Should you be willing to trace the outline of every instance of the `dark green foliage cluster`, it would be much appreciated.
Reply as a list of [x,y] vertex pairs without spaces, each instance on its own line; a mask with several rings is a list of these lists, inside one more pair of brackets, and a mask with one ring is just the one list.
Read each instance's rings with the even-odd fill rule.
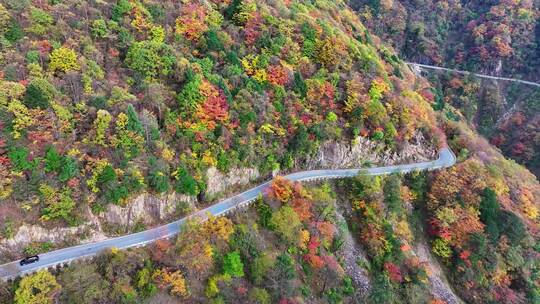
[[7,30],[4,34],[5,38],[12,43],[14,43],[23,38],[24,34],[24,32],[22,28],[18,22],[14,19],[12,19],[9,25]]
[[118,22],[120,19],[132,9],[132,6],[128,0],[119,0],[112,10],[111,19]]
[[127,130],[132,131],[141,135],[145,133],[142,125],[140,119],[139,121],[138,115],[134,108],[132,104],[129,104],[127,108],[127,112],[128,120],[127,127],[126,125]]
[[486,226],[486,231],[488,234],[492,243],[496,243],[498,240],[500,234],[499,229],[497,222],[501,214],[500,206],[497,200],[495,192],[491,189],[487,188],[484,191],[482,199],[480,203],[479,212],[480,210],[480,218]]
[[182,167],[178,169],[176,179],[177,179],[175,185],[175,190],[180,193],[193,196],[198,194],[199,192],[199,187],[197,182],[189,173],[184,167]]
[[107,164],[97,177],[97,186],[102,192],[107,201],[118,203],[123,199],[127,198],[128,194],[128,190],[126,186],[123,185],[119,182],[118,177],[113,167]]
[[266,228],[271,229],[272,229],[271,219],[272,215],[272,210],[270,206],[266,203],[264,201],[262,198],[258,198],[255,204],[255,206],[259,216],[259,221],[260,225]]
[[168,75],[172,70],[176,61],[173,50],[166,44],[154,41],[140,41],[132,44],[129,49],[126,56],[126,64],[144,78],[151,79],[159,76],[160,75]]
[[397,175],[391,175],[388,179],[384,185],[383,190],[386,205],[392,213],[400,213],[404,211],[402,204],[401,195],[400,190],[401,192],[401,186],[400,177]]
[[168,175],[169,177],[168,167],[164,164],[154,159],[150,159],[149,163],[150,167],[148,178],[148,184],[152,190],[158,193],[163,193],[168,191],[170,186],[169,181]]
[[55,87],[46,80],[44,79],[36,79],[29,83],[24,98],[24,104],[30,108],[34,108],[47,109],[49,106],[55,95]]
[[35,162],[29,160],[29,150],[23,147],[15,147],[11,149],[11,150],[8,154],[10,161],[13,165],[14,169],[20,172],[27,170],[31,170],[31,169],[35,168]]

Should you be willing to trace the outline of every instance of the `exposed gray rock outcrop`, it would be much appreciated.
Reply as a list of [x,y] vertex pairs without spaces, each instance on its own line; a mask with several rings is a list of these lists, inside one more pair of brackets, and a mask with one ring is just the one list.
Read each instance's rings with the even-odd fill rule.
[[81,243],[89,243],[107,239],[106,235],[102,233],[98,222],[91,221],[85,224],[75,227],[49,229],[36,225],[23,225],[19,227],[16,234],[12,238],[0,240],[0,263],[9,261],[20,257],[23,253],[24,248],[33,243],[39,243],[50,242],[54,244],[69,241],[70,239],[74,242]]
[[256,180],[260,175],[258,169],[254,168],[235,168],[231,169],[228,173],[224,173],[220,171],[214,167],[210,167],[206,172],[207,178],[207,186],[206,195],[212,196],[221,193],[234,186],[240,186],[245,185],[252,181]]
[[362,137],[358,137],[354,140],[352,145],[347,142],[331,142],[323,143],[318,153],[309,159],[307,163],[308,168],[325,168],[329,169],[358,167],[360,165],[367,163],[382,165],[390,165],[408,162],[417,162],[431,160],[437,157],[437,153],[435,147],[430,146],[424,138],[421,133],[417,133],[413,140],[405,145],[400,153],[392,152],[384,149],[384,145],[380,142],[372,141],[367,138]]
[[165,195],[157,195],[146,193],[141,194],[132,200],[125,208],[117,205],[109,204],[106,211],[98,216],[99,220],[108,223],[112,223],[118,225],[128,226],[137,221],[141,221],[147,224],[157,223],[171,215],[176,211],[177,204],[181,202],[185,202],[191,205],[195,203],[196,199],[195,197],[178,194],[173,192]]
[[440,266],[436,260],[431,254],[424,240],[424,242],[416,244],[415,248],[415,252],[420,259],[420,261],[429,265],[428,279],[431,286],[430,290],[432,294],[435,298],[440,299],[444,301],[449,304],[459,304],[463,303],[459,297],[455,294],[450,285],[446,279],[445,275]]

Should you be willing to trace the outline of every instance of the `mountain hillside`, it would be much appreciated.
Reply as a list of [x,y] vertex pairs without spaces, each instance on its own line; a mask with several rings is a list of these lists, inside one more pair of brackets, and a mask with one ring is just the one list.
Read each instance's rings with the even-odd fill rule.
[[[471,77],[464,77],[453,74],[428,73],[437,101],[437,108],[442,109],[450,119],[457,121],[461,120],[468,123],[476,128],[477,132],[489,139],[490,143],[500,149],[508,157],[525,166],[538,177],[540,176],[540,124],[540,88],[513,83],[485,81],[480,81]],[[453,110],[453,106],[459,110],[459,114]]]
[[[349,0],[350,5],[355,9],[366,26],[394,48],[405,61],[430,64],[485,74],[540,82],[540,1],[381,1]],[[525,165],[539,177],[540,163],[538,150],[540,146],[539,128],[540,110],[539,100],[540,88],[502,81],[478,80],[450,73],[442,74],[428,72],[433,82],[439,102],[439,107],[443,107],[445,103],[449,103],[461,109],[467,120],[475,126],[480,134],[490,139],[491,143],[500,148],[505,155]]]
[[174,191],[199,198],[203,203],[207,185],[206,169],[215,167],[224,173],[235,167],[257,167],[261,176],[302,167],[305,159],[316,151],[321,143],[331,141],[351,141],[359,135],[376,142],[378,151],[398,151],[421,134],[437,147],[443,140],[423,88],[412,87],[408,78],[413,77],[399,59],[373,38],[343,2],[321,1],[313,2],[279,1],[265,2],[241,1],[120,1],[116,2],[44,1],[6,1],[0,7],[3,25],[0,89],[1,124],[0,159],[0,194],[7,224],[17,226],[25,221],[53,225],[76,225],[105,210],[108,204],[126,205],[140,192],[165,193]]
[[[112,0],[0,0],[0,259],[2,263],[60,248],[141,230],[186,215],[271,178],[268,191],[248,207],[223,217],[189,221],[177,237],[126,250],[111,248],[94,257],[0,283],[0,303],[270,303],[291,304],[314,303],[540,303],[540,185],[536,177],[515,161],[505,158],[493,144],[533,169],[538,159],[536,144],[537,91],[444,74],[416,75],[403,61],[436,62],[535,80],[534,38],[537,3],[526,1],[451,1],[235,0]],[[288,172],[317,168],[365,167],[433,160],[441,147],[450,147],[458,157],[456,165],[444,169],[383,176],[363,175],[331,182],[296,183],[280,177]],[[466,34],[456,30],[466,25]]]
[[540,66],[540,26],[538,22],[540,7],[540,2],[533,0],[520,1],[508,0],[483,1],[471,0],[444,1],[372,0],[349,0],[350,5],[359,12],[363,22],[379,36],[387,41],[407,60],[420,63],[429,63],[489,74],[515,76],[537,82],[540,76],[537,72]]

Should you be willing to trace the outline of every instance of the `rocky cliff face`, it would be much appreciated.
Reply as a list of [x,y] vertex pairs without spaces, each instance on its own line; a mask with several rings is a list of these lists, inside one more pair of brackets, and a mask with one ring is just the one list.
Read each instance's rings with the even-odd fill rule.
[[367,138],[361,137],[356,138],[352,145],[347,142],[328,142],[322,145],[317,154],[309,159],[306,166],[311,169],[315,169],[326,168],[330,169],[341,168],[351,168],[361,166],[367,163],[379,165],[390,165],[402,163],[417,162],[432,160],[438,157],[436,149],[428,144],[421,133],[417,133],[413,140],[409,143],[398,153],[386,150],[383,144],[379,142],[372,141]]
[[224,192],[232,187],[245,185],[252,181],[257,180],[260,176],[258,169],[254,168],[234,168],[229,172],[225,174],[212,167],[207,170],[207,187],[206,194],[209,196],[214,196],[220,193]]
[[101,230],[99,222],[92,221],[76,227],[62,228],[47,229],[37,225],[24,225],[20,227],[14,237],[9,239],[0,240],[0,263],[7,262],[20,258],[23,252],[24,248],[33,243],[39,243],[50,242],[54,244],[68,243],[69,244],[88,243],[106,239],[107,237]]
[[176,210],[177,204],[184,202],[191,206],[195,203],[196,199],[195,197],[174,193],[164,194],[166,195],[155,195],[147,193],[144,193],[138,196],[134,199],[125,207],[121,207],[117,205],[108,205],[107,211],[99,215],[98,217],[101,222],[110,223],[118,225],[127,226],[133,225],[135,222],[140,221],[148,225],[150,225],[161,221],[172,215]]
[[[197,197],[179,194],[175,192],[163,195],[157,195],[146,193],[141,194],[134,199],[125,207],[109,204],[106,211],[98,216],[100,222],[124,226],[129,226],[139,221],[149,225],[161,222],[174,214],[179,203],[185,203],[193,209],[196,208],[195,204],[197,201]],[[216,168],[212,167],[207,170],[207,188],[206,195],[211,198],[228,191],[232,188],[245,185],[259,177],[259,170],[251,168],[234,168],[226,174],[219,171]]]

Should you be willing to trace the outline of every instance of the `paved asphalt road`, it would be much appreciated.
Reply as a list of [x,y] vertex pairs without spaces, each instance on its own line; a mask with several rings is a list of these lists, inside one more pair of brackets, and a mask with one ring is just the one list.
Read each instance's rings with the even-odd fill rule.
[[480,78],[499,80],[515,82],[540,87],[540,84],[538,83],[518,79],[501,77],[494,76],[474,73],[466,71],[447,68],[430,65],[420,64],[418,63],[404,62],[408,65],[416,67],[439,70],[455,72],[456,73],[466,75],[473,75]]
[[[190,216],[168,224],[141,232],[113,238],[102,241],[70,247],[41,254],[39,262],[23,266],[20,266],[18,261],[0,265],[0,279],[10,279],[28,273],[34,272],[40,269],[67,263],[73,260],[95,255],[106,249],[115,247],[121,249],[140,246],[161,239],[170,237],[178,233],[182,225],[188,218],[196,216],[205,218],[208,212],[214,216],[222,215],[238,207],[244,206],[255,199],[268,188],[270,181],[239,194],[219,202]],[[297,172],[284,176],[292,181],[304,181],[324,179],[333,179],[356,176],[361,170],[370,175],[382,175],[397,172],[404,173],[417,170],[434,170],[455,165],[456,157],[450,149],[444,147],[440,152],[438,159],[433,161],[393,166],[358,169],[316,170]]]

